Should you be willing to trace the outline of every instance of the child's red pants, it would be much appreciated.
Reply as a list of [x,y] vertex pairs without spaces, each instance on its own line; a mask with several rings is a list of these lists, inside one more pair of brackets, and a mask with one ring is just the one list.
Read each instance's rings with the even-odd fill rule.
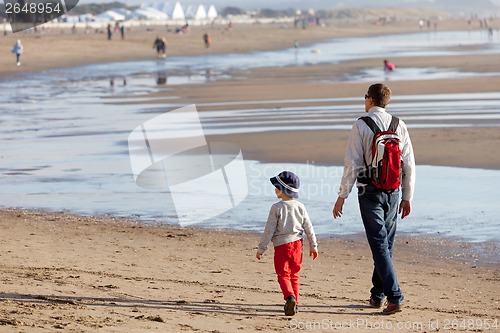
[[299,274],[302,264],[302,255],[303,239],[277,246],[274,249],[274,260],[275,270],[278,278],[278,282],[280,286],[285,300],[291,295],[295,296],[298,305],[299,295]]

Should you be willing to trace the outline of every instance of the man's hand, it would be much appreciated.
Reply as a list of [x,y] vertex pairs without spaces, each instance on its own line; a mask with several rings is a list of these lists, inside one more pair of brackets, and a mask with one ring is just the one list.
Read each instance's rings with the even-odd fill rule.
[[401,215],[401,219],[403,219],[411,213],[411,202],[406,200],[402,200],[399,207],[399,212]]
[[333,217],[335,218],[339,218],[342,216],[343,212],[344,211],[342,211],[345,199],[339,196],[337,200],[334,205],[333,212]]
[[314,257],[313,258],[314,261],[318,256],[318,252],[312,251],[310,251],[310,256]]
[[262,253],[261,255],[258,251],[256,254],[256,257],[259,261],[262,257]]

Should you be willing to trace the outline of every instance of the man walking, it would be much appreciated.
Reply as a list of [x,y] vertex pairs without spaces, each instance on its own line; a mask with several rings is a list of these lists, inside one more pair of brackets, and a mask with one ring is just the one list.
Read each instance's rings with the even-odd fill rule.
[[[415,181],[415,163],[412,145],[406,125],[397,118],[387,113],[385,109],[391,98],[391,91],[386,85],[378,83],[370,86],[365,96],[365,110],[368,115],[357,120],[354,124],[351,131],[345,158],[345,165],[338,198],[333,208],[334,219],[342,216],[344,202],[357,180],[359,206],[367,238],[372,254],[374,265],[372,280],[371,296],[369,302],[372,307],[381,308],[386,296],[388,304],[383,310],[383,314],[392,314],[401,311],[404,297],[398,283],[392,260],[398,211],[403,219],[410,214]],[[385,157],[391,154],[390,148],[397,152],[398,163],[393,163],[388,159],[381,159],[380,168],[373,168],[373,160],[380,149],[387,149]],[[385,174],[392,173],[396,175],[401,174],[402,178],[394,176],[391,182],[380,178],[380,171],[383,166]],[[373,139],[381,133],[385,134],[388,141],[377,140],[377,150],[373,148]],[[389,141],[399,143],[391,147]],[[400,202],[400,179],[401,183],[402,194]],[[392,187],[385,185],[390,183]],[[386,167],[385,163],[391,164]]]

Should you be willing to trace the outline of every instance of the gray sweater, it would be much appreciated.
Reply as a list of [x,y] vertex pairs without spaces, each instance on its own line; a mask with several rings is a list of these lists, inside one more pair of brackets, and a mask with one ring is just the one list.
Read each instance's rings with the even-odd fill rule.
[[305,207],[302,203],[296,200],[288,200],[275,203],[271,208],[264,232],[258,247],[258,251],[261,255],[265,252],[270,241],[272,240],[274,247],[295,241],[303,238],[304,231],[308,239],[310,251],[317,252],[317,242],[313,227]]

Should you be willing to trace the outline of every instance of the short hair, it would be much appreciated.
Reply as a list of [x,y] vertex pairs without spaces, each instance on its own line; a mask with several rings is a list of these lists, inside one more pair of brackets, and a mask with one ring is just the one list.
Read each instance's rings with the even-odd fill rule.
[[375,105],[379,107],[385,108],[389,103],[391,98],[391,91],[389,87],[384,84],[380,83],[378,83],[370,86],[368,90],[367,95],[373,99]]

